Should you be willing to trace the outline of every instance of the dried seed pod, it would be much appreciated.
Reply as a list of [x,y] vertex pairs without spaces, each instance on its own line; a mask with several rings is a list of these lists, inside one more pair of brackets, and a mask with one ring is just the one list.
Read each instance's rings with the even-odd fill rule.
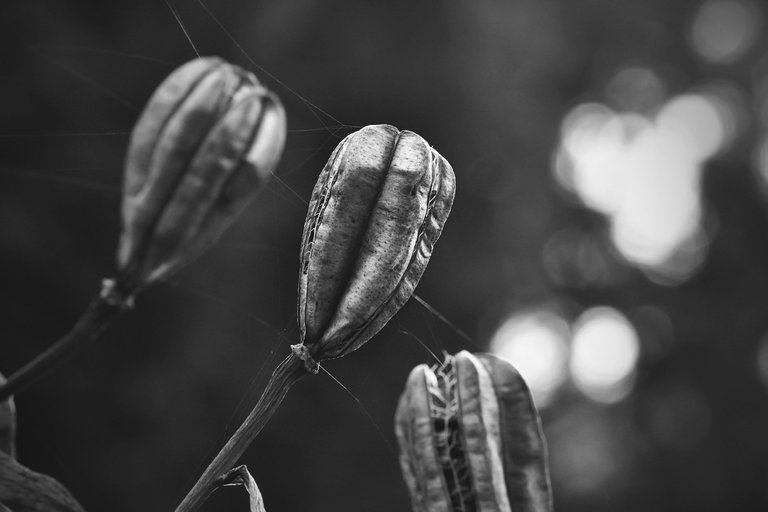
[[397,408],[395,428],[401,452],[400,461],[405,480],[409,488],[414,512],[490,511],[535,512],[552,511],[552,503],[547,464],[547,450],[538,415],[526,384],[510,363],[488,354],[472,354],[462,351],[434,367],[419,364],[410,374]]
[[372,125],[347,136],[337,147],[319,176],[311,198],[301,244],[298,311],[298,320],[303,344],[310,357],[318,361],[342,356],[356,349],[378,332],[409,298],[425,269],[452,205],[455,191],[455,179],[451,166],[417,134],[387,125]]
[[157,89],[139,119],[132,133],[126,159],[122,209],[123,227],[119,242],[116,279],[104,279],[101,293],[91,303],[79,321],[68,334],[0,385],[0,402],[34,382],[84,343],[95,338],[118,313],[132,305],[133,295],[142,288],[170,274],[196,257],[217,239],[255,195],[276,165],[282,152],[286,134],[285,112],[278,98],[263,87],[251,73],[216,58],[199,58],[178,68]]
[[252,198],[277,164],[283,148],[286,131],[285,113],[279,99],[260,84],[253,74],[216,58],[200,58],[187,63],[172,73],[155,92],[133,130],[126,158],[122,213],[123,229],[118,248],[119,287],[124,291],[132,292],[173,272],[197,256],[217,239]]
[[270,418],[295,382],[319,369],[318,361],[342,356],[358,347],[373,336],[410,297],[427,264],[451,207],[455,188],[453,172],[449,164],[418,135],[386,125],[366,127],[343,139],[322,171],[312,194],[301,245],[298,314],[302,343],[292,346],[292,351],[274,371],[259,401],[242,424],[219,452],[175,511],[195,512],[216,485],[221,475],[232,467]]

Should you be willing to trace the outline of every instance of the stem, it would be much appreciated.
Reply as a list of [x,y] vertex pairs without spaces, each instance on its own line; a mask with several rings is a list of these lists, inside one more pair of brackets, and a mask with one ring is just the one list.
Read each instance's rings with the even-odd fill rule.
[[33,383],[46,374],[59,363],[74,353],[75,349],[83,346],[103,331],[110,322],[123,309],[120,305],[108,300],[101,294],[92,300],[83,315],[69,333],[60,339],[56,343],[8,378],[7,382],[0,387],[0,403]]
[[198,510],[209,495],[217,486],[222,476],[232,468],[277,409],[283,400],[291,386],[303,377],[309,374],[303,361],[292,352],[276,368],[259,400],[248,416],[205,470],[202,475],[174,512],[193,512]]

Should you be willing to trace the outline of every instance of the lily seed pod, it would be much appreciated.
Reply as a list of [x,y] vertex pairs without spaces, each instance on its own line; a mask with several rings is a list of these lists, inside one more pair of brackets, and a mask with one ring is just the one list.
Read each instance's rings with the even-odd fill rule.
[[123,227],[117,254],[117,277],[103,280],[101,292],[91,303],[71,331],[0,385],[0,402],[38,379],[78,348],[96,337],[114,317],[133,304],[133,295],[147,285],[169,275],[198,256],[220,236],[269,178],[281,155],[286,135],[285,113],[278,97],[260,84],[253,74],[216,58],[198,58],[178,68],[155,91],[133,130],[126,157],[122,210]]
[[133,130],[126,158],[122,208],[123,228],[117,255],[119,273],[116,285],[121,291],[130,293],[170,274],[196,257],[216,240],[243,209],[269,177],[281,155],[286,135],[285,113],[277,96],[261,85],[253,74],[216,58],[198,58],[178,68],[156,90]]
[[419,135],[387,125],[371,125],[347,136],[337,147],[322,171],[314,188],[305,222],[301,246],[298,300],[298,319],[302,344],[294,347],[294,352],[316,368],[316,361],[340,357],[356,349],[376,334],[410,297],[423,273],[452,206],[455,190],[455,178],[450,164]]
[[175,512],[196,512],[224,473],[230,470],[279,406],[291,386],[306,376],[319,370],[319,361],[343,356],[366,342],[394,315],[410,296],[423,273],[452,205],[455,189],[455,179],[450,165],[418,135],[386,125],[366,127],[346,137],[337,147],[322,171],[312,194],[301,243],[298,312],[301,341],[273,372],[258,402],[240,426],[209,464],[196,483],[177,508]]
[[463,350],[454,356],[447,356],[444,364],[435,366],[419,365],[410,374],[396,411],[395,428],[401,452],[400,461],[405,480],[409,488],[414,512],[457,512],[461,511],[496,512],[549,512],[553,510],[548,471],[546,443],[541,428],[539,417],[526,384],[511,364],[490,354],[471,354]]

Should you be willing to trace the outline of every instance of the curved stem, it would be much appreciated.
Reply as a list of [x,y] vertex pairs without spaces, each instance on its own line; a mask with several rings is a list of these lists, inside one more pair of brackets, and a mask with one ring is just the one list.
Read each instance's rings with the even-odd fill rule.
[[85,312],[70,332],[60,339],[56,343],[8,378],[7,382],[0,387],[0,403],[36,381],[73,353],[75,349],[80,347],[100,334],[117,314],[121,312],[124,307],[105,298],[102,293],[91,301]]
[[274,371],[265,389],[256,405],[241,425],[209,465],[178,507],[174,512],[193,512],[198,510],[208,496],[218,485],[219,480],[232,468],[277,409],[283,400],[291,386],[303,377],[309,374],[302,360],[293,353],[283,360]]

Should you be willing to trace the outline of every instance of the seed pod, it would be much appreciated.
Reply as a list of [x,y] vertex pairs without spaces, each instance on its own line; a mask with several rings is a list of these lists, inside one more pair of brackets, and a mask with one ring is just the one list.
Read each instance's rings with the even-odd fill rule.
[[452,205],[455,191],[455,180],[451,165],[417,134],[387,125],[371,125],[351,134],[338,145],[320,175],[312,195],[303,233],[300,260],[298,319],[302,342],[311,357],[318,361],[342,356],[356,349],[378,332],[409,298],[425,269]]
[[123,226],[117,254],[118,273],[115,279],[104,279],[100,295],[93,300],[79,321],[68,334],[0,385],[0,402],[23,389],[49,371],[76,349],[96,337],[119,312],[130,306],[135,293],[152,282],[167,276],[196,257],[217,239],[254,196],[276,166],[283,148],[286,132],[285,113],[277,97],[263,87],[251,73],[216,58],[200,58],[185,64],[170,75],[157,89],[140,117],[132,133],[126,159],[122,211]]
[[251,200],[277,164],[284,144],[286,129],[284,110],[277,96],[261,85],[253,74],[216,58],[200,58],[187,63],[172,73],[155,92],[133,130],[126,158],[122,213],[123,227],[118,250],[119,285],[124,290],[133,291],[170,274],[196,257],[216,240]]
[[444,364],[431,367],[419,364],[410,374],[396,411],[395,428],[401,452],[400,461],[405,480],[410,490],[414,512],[548,512],[553,510],[547,465],[546,445],[537,412],[526,384],[511,364],[489,354],[471,354],[463,350],[454,356],[447,356]]

